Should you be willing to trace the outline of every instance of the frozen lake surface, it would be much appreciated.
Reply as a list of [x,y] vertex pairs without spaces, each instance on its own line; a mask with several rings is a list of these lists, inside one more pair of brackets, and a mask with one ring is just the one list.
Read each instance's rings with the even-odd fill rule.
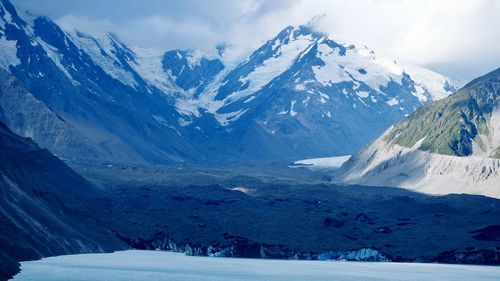
[[310,170],[335,170],[341,167],[352,155],[346,155],[344,156],[327,157],[319,158],[305,159],[303,160],[295,161],[291,167],[293,168],[304,167]]
[[15,276],[14,280],[22,281],[64,281],[74,280],[81,281],[100,280],[140,281],[138,280],[167,281],[179,280],[186,281],[208,280],[212,281],[237,280],[253,281],[262,280],[271,281],[316,280],[355,281],[390,280],[407,281],[428,280],[452,281],[471,280],[477,281],[486,280],[500,280],[500,267],[459,265],[426,264],[384,263],[350,262],[274,260],[226,258],[194,257],[178,253],[151,251],[130,250],[106,254],[88,254],[63,256],[47,258],[38,261],[22,262],[21,273]]

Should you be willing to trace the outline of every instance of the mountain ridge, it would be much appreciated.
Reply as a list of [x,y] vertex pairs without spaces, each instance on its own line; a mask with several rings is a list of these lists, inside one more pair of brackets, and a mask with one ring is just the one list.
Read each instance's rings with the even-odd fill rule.
[[[281,162],[314,157],[351,154],[393,123],[398,121],[421,105],[447,94],[452,89],[450,80],[438,74],[419,75],[427,78],[415,82],[407,72],[392,61],[378,57],[371,50],[337,43],[326,35],[316,31],[309,25],[289,26],[245,58],[227,56],[231,51],[227,45],[221,45],[213,55],[196,50],[173,50],[161,52],[128,46],[111,32],[101,39],[78,31],[65,31],[49,19],[25,14],[20,18],[9,0],[2,0],[0,52],[5,58],[1,65],[14,75],[32,95],[93,144],[93,153],[82,151],[69,154],[40,136],[35,140],[62,157],[90,158],[94,155],[103,155],[111,161],[122,162],[139,162],[155,164],[194,162]],[[59,128],[59,135],[68,134]]]
[[420,108],[402,121],[389,129],[383,134],[356,154],[342,166],[339,172],[339,180],[351,184],[370,184],[380,186],[399,186],[425,193],[436,194],[462,193],[477,194],[500,198],[500,157],[498,153],[500,145],[499,113],[500,109],[500,68],[472,81],[460,90],[444,99]]

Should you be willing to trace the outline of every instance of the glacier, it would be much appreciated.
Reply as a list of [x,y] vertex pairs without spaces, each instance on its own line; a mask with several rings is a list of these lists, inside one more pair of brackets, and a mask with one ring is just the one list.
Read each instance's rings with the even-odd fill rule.
[[450,281],[473,280],[477,281],[496,280],[500,279],[500,267],[486,266],[405,263],[351,262],[311,261],[285,260],[264,260],[237,258],[220,258],[187,256],[183,254],[170,252],[129,250],[107,254],[91,254],[71,255],[45,258],[40,261],[21,262],[21,272],[14,277],[13,281],[65,281],[69,280],[80,281],[118,280],[127,281],[151,280],[164,281],[171,281],[232,280],[251,281],[255,280],[282,281],[324,280],[351,281],[360,280],[371,281],[397,280],[402,281],[422,281],[433,280]]

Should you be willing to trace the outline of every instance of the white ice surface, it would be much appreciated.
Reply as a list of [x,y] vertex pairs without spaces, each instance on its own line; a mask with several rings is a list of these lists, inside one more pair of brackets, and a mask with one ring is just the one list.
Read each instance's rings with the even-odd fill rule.
[[341,167],[343,163],[345,163],[351,156],[349,155],[345,155],[347,156],[326,157],[322,158],[316,158],[300,160],[295,162],[293,167],[301,167],[305,166],[310,169],[312,170],[333,169],[337,169]]
[[20,61],[17,56],[17,49],[16,45],[17,41],[11,40],[7,40],[4,35],[3,37],[0,33],[0,67],[1,67],[5,69],[9,69],[9,66],[14,66],[20,64]]
[[132,64],[132,65],[137,73],[152,85],[153,85],[168,95],[181,90],[173,84],[175,77],[173,77],[168,73],[163,70],[162,61],[164,53],[163,51],[155,49],[151,49],[139,47],[131,48],[136,55],[137,64]]
[[411,281],[429,280],[454,281],[473,280],[477,281],[490,280],[500,280],[500,267],[459,265],[392,263],[349,262],[277,260],[226,258],[193,257],[178,253],[154,251],[142,251],[133,250],[106,254],[89,254],[62,256],[43,259],[39,261],[23,262],[21,268],[21,273],[14,277],[15,281],[102,281],[106,280],[135,281],[151,280],[160,281],[201,281],[216,280],[220,281],[229,280],[254,281],[260,280],[273,281],[299,281],[310,280],[321,281],[325,280],[346,281],[382,281],[386,280]]

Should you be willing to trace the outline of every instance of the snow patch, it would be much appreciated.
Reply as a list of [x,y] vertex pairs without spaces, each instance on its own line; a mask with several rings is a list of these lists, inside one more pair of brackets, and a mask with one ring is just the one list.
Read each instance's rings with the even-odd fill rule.
[[248,188],[239,186],[232,188],[229,190],[241,192],[246,194],[249,195],[254,195],[255,193],[255,189]]
[[7,41],[6,36],[1,36],[0,39],[0,66],[3,68],[8,70],[10,65],[11,66],[15,66],[20,64],[21,63],[18,57],[17,56],[17,46],[16,48],[17,41],[13,40],[8,40]]
[[363,98],[367,98],[369,96],[369,92],[365,91],[357,91],[356,93],[359,97]]
[[327,157],[321,158],[317,158],[307,159],[296,161],[290,167],[296,168],[297,167],[305,167],[311,170],[334,170],[340,168],[352,155],[346,155],[344,156]]
[[192,100],[185,100],[181,98],[180,98],[176,100],[175,106],[177,111],[181,114],[189,116],[200,117],[201,115],[198,109],[196,101]]
[[305,91],[306,88],[304,84],[298,84],[295,86],[295,90],[298,91]]
[[243,114],[247,112],[248,109],[241,109],[239,110],[234,112],[226,113],[219,113],[216,115],[215,116],[217,120],[222,126],[226,126],[232,122],[233,122],[239,119]]
[[78,84],[80,83],[73,79],[73,78],[66,68],[63,66],[62,61],[62,56],[58,49],[48,44],[42,40],[37,41],[43,48],[47,54],[48,56],[54,63],[67,77],[74,85],[80,85]]
[[428,69],[416,66],[405,66],[405,72],[409,74],[411,78],[415,83],[417,92],[412,93],[422,101],[427,101],[427,96],[423,97],[424,92],[428,94],[433,101],[439,100],[445,98],[453,92],[452,88],[456,90],[464,85],[463,83],[458,81],[452,81],[448,78],[440,74]]
[[416,85],[415,88],[415,92],[412,92],[412,94],[416,97],[417,97],[420,102],[426,102],[428,99],[426,95],[426,90],[419,85]]
[[295,110],[294,112],[294,107],[296,103],[296,100],[292,100],[291,102],[290,109],[290,116],[294,117],[295,116],[298,114]]
[[390,106],[394,106],[399,104],[399,102],[397,98],[395,96],[393,99],[392,97],[389,101],[385,102]]

